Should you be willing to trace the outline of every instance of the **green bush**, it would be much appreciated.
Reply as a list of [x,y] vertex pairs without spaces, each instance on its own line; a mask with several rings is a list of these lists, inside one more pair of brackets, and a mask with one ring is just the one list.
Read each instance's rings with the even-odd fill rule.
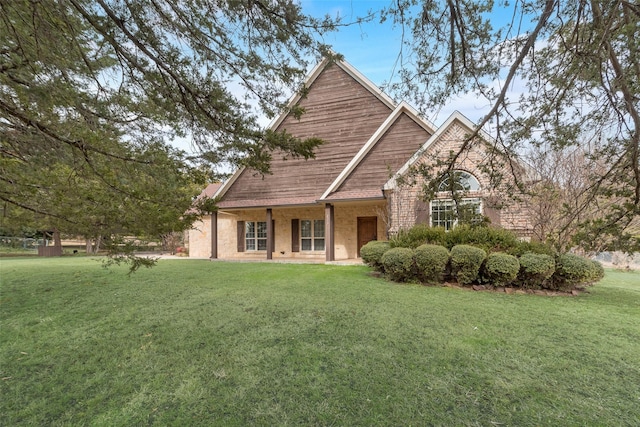
[[512,232],[504,229],[491,227],[473,227],[465,225],[460,225],[447,233],[445,246],[452,248],[457,245],[465,244],[482,248],[487,252],[507,252],[517,247],[521,243],[517,236]]
[[605,273],[604,268],[600,262],[594,260],[590,260],[592,264],[591,275],[591,282],[594,283],[599,281],[604,278]]
[[518,259],[514,256],[504,253],[493,253],[488,255],[483,265],[482,274],[483,282],[496,286],[501,286],[508,285],[516,279],[520,266]]
[[389,250],[390,246],[388,241],[370,241],[360,248],[360,252],[363,262],[378,271],[383,271],[383,268],[381,262],[382,255]]
[[517,246],[507,251],[510,254],[519,257],[527,253],[540,254],[549,255],[547,256],[555,257],[557,253],[554,247],[548,244],[542,242],[536,241],[526,242],[528,241],[520,241]]
[[530,253],[525,253],[519,259],[520,265],[520,269],[518,273],[517,281],[518,285],[524,288],[539,289],[547,286],[549,280],[555,272],[555,259],[551,256],[546,254]]
[[438,283],[443,281],[445,272],[449,261],[449,252],[447,248],[438,245],[424,244],[415,249],[414,256],[418,276],[423,282],[434,283]]
[[445,245],[445,241],[447,233],[443,227],[431,227],[427,224],[417,224],[411,228],[400,230],[390,241],[391,248],[402,247],[414,249],[424,244],[428,244]]
[[599,263],[583,257],[573,254],[562,254],[556,260],[556,270],[552,278],[552,285],[554,289],[563,290],[568,290],[572,289],[577,285],[594,283],[602,278],[604,271]]
[[381,262],[384,268],[385,274],[392,280],[399,282],[404,282],[414,278],[414,250],[407,248],[391,248],[382,255]]
[[467,245],[456,245],[451,250],[451,272],[459,284],[469,284],[477,281],[480,269],[484,260],[486,257],[486,253],[483,249]]

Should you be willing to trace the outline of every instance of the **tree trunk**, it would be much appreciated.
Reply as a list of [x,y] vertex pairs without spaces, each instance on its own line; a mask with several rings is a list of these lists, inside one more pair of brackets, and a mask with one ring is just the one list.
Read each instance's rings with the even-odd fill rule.
[[54,243],[54,247],[59,248],[60,252],[62,249],[62,247],[60,233],[58,229],[54,229],[53,236]]

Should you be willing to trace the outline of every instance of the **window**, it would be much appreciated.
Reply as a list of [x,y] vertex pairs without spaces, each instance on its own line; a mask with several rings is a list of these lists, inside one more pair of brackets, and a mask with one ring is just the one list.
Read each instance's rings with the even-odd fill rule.
[[[476,191],[480,190],[480,186],[478,180],[472,175],[466,172],[462,171],[454,171],[451,175],[442,180],[438,188],[438,192],[465,191]],[[452,185],[450,179],[452,176],[455,180],[453,186]]]
[[465,192],[480,191],[480,185],[478,180],[474,176],[467,172],[459,170],[455,170],[448,176],[443,179],[438,186],[439,198],[431,201],[431,225],[435,227],[442,227],[449,231],[459,223],[473,223],[482,219],[481,207],[481,200],[478,198],[461,198],[457,203],[451,198],[452,192],[460,192],[463,196]]
[[481,217],[481,199],[462,199],[457,206],[457,213],[455,201],[451,199],[436,199],[431,202],[431,225],[434,227],[442,227],[449,231],[459,223],[472,223]]
[[245,247],[247,251],[266,250],[267,248],[267,227],[266,222],[259,222],[247,221],[245,231]]
[[301,251],[321,251],[325,250],[325,220],[300,220]]

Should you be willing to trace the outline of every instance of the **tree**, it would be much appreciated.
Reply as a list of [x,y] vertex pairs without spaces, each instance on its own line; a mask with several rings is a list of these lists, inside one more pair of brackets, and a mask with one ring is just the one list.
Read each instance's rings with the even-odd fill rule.
[[[495,157],[487,161],[487,173],[515,164],[520,154],[538,146],[560,152],[569,147],[580,147],[584,153],[585,169],[590,172],[578,203],[562,205],[563,215],[575,224],[574,242],[586,248],[604,247],[629,250],[640,250],[638,223],[640,211],[640,6],[634,2],[615,0],[602,1],[588,0],[569,1],[555,0],[492,2],[465,0],[430,1],[404,0],[383,11],[383,19],[390,19],[403,28],[405,36],[399,59],[402,65],[401,82],[395,85],[395,90],[425,110],[444,103],[453,95],[470,92],[486,99],[491,108],[478,127],[491,124]],[[443,178],[455,168],[456,160],[477,143],[480,135],[476,132],[467,137],[461,149],[448,159],[447,167],[429,177],[434,189]],[[496,23],[495,18],[508,10],[510,18],[503,24]],[[514,97],[509,92],[516,85],[524,85],[523,93]],[[597,218],[580,214],[596,207],[600,208]],[[521,190],[535,193],[536,186],[527,188],[521,180]],[[501,177],[500,173],[490,176],[498,184]]]
[[[162,200],[175,209],[183,209],[190,196],[176,191],[171,179],[183,180],[174,170],[186,168],[185,159],[166,149],[167,141],[185,137],[201,150],[203,160],[218,171],[232,164],[251,167],[266,174],[272,153],[309,158],[320,141],[313,138],[300,140],[284,132],[267,131],[259,125],[258,116],[280,113],[292,89],[300,85],[309,59],[326,50],[313,39],[314,32],[329,30],[332,22],[305,17],[295,1],[257,0],[206,0],[178,2],[170,0],[17,0],[0,3],[0,182],[0,199],[5,203],[4,216],[19,215],[27,211],[42,223],[56,223],[64,230],[85,228],[84,235],[93,236],[117,230],[140,233],[158,230],[158,222],[175,220],[176,210],[168,217],[154,210]],[[174,200],[177,193],[186,199]]]

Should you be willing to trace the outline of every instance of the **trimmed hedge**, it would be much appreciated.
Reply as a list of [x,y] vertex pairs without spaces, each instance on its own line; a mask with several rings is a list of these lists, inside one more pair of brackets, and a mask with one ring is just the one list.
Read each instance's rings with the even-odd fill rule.
[[520,264],[520,268],[517,279],[517,284],[524,288],[539,289],[548,286],[549,280],[555,272],[555,260],[551,255],[532,253],[525,253],[519,258]]
[[448,249],[442,246],[429,244],[424,244],[415,249],[414,256],[418,276],[421,281],[429,283],[438,283],[443,282],[446,270],[449,260],[449,253]]
[[488,255],[483,265],[482,272],[483,282],[496,286],[501,286],[508,285],[516,279],[520,268],[520,263],[516,257],[505,253],[493,253]]
[[414,278],[414,250],[407,248],[391,248],[382,255],[381,260],[385,273],[391,280],[399,282],[404,282]]
[[383,254],[390,249],[389,242],[387,241],[370,241],[361,247],[360,252],[361,257],[364,263],[368,265],[378,271],[382,272],[384,270],[381,263],[381,259]]
[[391,248],[401,247],[414,249],[424,244],[432,244],[446,246],[446,239],[447,233],[445,229],[441,227],[431,227],[426,224],[418,224],[408,229],[401,229],[390,241]]
[[470,284],[477,281],[482,264],[486,257],[486,252],[482,249],[467,245],[456,245],[451,250],[451,272],[459,284]]
[[475,246],[483,249],[487,252],[506,252],[518,247],[521,243],[517,236],[512,232],[506,229],[490,227],[476,227],[465,225],[460,225],[446,233],[446,245],[449,249],[462,244]]
[[525,241],[520,241],[517,246],[507,251],[507,253],[515,256],[520,257],[525,254],[529,253],[538,254],[542,254],[547,255],[553,257],[557,256],[557,252],[555,248],[549,244],[543,243],[544,242],[532,241],[529,242]]
[[592,264],[591,276],[592,282],[590,283],[594,283],[599,281],[604,278],[605,273],[603,265],[599,262],[594,260],[590,260]]
[[[566,291],[596,282],[604,277],[604,271],[600,263],[572,254],[558,255],[552,246],[539,242],[522,242],[512,231],[491,227],[461,225],[447,232],[442,228],[434,228],[424,224],[419,224],[409,229],[402,230],[390,240],[388,246],[383,242],[375,242],[370,248],[367,244],[361,251],[364,262],[380,271],[384,271],[391,280],[398,281],[419,280],[426,283],[440,282],[451,277],[463,286],[480,282],[493,285],[509,285],[531,289],[546,289]],[[383,258],[393,249],[405,249],[405,252],[395,252],[387,257],[386,264]],[[413,264],[409,258],[409,253],[413,253]],[[447,249],[450,249],[448,265],[447,263]]]
[[562,254],[556,260],[556,270],[552,278],[552,285],[554,289],[565,290],[571,289],[580,284],[591,284],[601,279],[604,275],[604,271],[600,263],[574,254]]

